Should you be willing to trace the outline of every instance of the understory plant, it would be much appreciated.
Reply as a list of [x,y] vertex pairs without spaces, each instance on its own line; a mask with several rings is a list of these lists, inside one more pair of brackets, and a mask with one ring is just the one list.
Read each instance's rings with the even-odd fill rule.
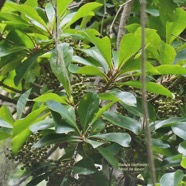
[[[0,140],[11,139],[11,145],[7,147],[6,158],[15,161],[23,173],[20,180],[16,180],[18,185],[23,183],[28,186],[36,185],[45,180],[46,185],[56,186],[75,185],[96,186],[145,185],[151,183],[149,170],[146,134],[143,119],[144,113],[142,107],[143,102],[141,89],[142,85],[141,79],[142,31],[138,16],[139,10],[136,5],[141,5],[138,1],[133,1],[132,17],[120,42],[120,49],[116,48],[116,38],[108,36],[108,27],[111,20],[118,19],[113,24],[120,20],[108,11],[108,16],[105,11],[114,7],[114,14],[119,9],[120,1],[97,1],[82,3],[69,0],[44,1],[28,0],[19,4],[11,1],[6,2],[0,13],[0,29],[1,33],[0,50],[0,78],[1,92],[0,97],[1,101],[0,114]],[[156,170],[157,184],[163,186],[168,184],[177,186],[185,183],[186,153],[186,104],[186,82],[184,30],[186,24],[182,24],[186,14],[181,2],[164,0],[160,1],[148,1],[146,12],[150,16],[145,31],[146,71],[146,81],[149,121],[152,137],[152,146]],[[163,11],[166,5],[170,10]],[[157,28],[156,22],[163,25]]]

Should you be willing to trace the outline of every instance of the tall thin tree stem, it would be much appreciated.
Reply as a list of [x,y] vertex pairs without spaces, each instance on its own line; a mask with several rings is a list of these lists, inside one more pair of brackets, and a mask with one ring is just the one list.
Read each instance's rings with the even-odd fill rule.
[[146,19],[146,15],[145,11],[146,7],[146,0],[141,0],[141,18],[142,36],[142,68],[141,66],[142,72],[141,78],[142,86],[142,95],[143,119],[143,127],[145,127],[146,131],[146,140],[147,148],[148,160],[152,185],[155,186],[156,182],[156,175],[154,162],[153,157],[152,143],[151,136],[151,131],[149,125],[149,118],[147,100],[146,81],[146,61],[145,42],[145,33]]

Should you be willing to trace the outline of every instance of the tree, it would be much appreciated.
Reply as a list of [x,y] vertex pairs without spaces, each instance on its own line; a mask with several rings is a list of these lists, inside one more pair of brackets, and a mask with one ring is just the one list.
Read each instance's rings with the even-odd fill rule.
[[[184,182],[185,166],[185,131],[186,99],[185,38],[185,21],[186,13],[184,9],[185,1],[173,0],[150,0],[146,5],[145,1],[129,1],[125,2],[109,0],[105,1],[100,0],[88,2],[67,0],[45,1],[28,0],[20,3],[10,1],[6,2],[0,13],[0,26],[1,30],[0,53],[1,60],[0,65],[1,104],[0,113],[0,140],[11,139],[11,145],[7,153],[7,158],[17,161],[24,171],[22,178],[17,180],[19,185],[28,178],[27,185],[36,185],[45,180],[47,185],[141,185],[146,185],[152,182],[149,172],[148,155],[151,149],[147,149],[148,141],[146,137],[145,127],[150,130],[157,182],[161,186],[168,185],[178,185]],[[148,14],[148,19],[146,27],[139,14],[141,4],[148,6],[140,12]],[[147,119],[142,106],[146,98],[148,103]],[[143,72],[141,63],[145,62],[146,70]],[[121,32],[117,35],[118,23]],[[122,16],[116,16],[122,12]],[[145,82],[145,90],[143,86]]]

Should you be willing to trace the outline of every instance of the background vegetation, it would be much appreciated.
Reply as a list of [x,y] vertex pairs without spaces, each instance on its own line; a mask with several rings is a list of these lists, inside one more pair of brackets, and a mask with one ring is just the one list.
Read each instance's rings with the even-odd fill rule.
[[[155,163],[156,185],[166,185],[177,186],[186,184],[185,170],[186,166],[186,77],[186,46],[185,42],[186,14],[185,8],[186,0],[149,0],[147,4],[143,1],[97,0],[89,1],[56,0],[46,1],[29,0],[21,1],[7,1],[0,12],[0,115],[0,138],[6,147],[2,149],[0,162],[1,168],[2,185],[6,185],[7,177],[7,170],[2,162],[15,162],[13,168],[16,173],[11,179],[14,183],[9,182],[9,185],[21,185],[33,186],[39,184],[45,180],[45,185],[58,186],[86,185],[95,186],[147,185],[154,182],[151,177],[153,173],[149,170],[148,155],[151,149],[147,148],[150,143],[153,151],[153,159]],[[148,102],[148,117],[144,118],[143,106],[146,98]],[[141,89],[143,88],[142,75],[145,75],[147,95]],[[141,17],[143,10],[140,4],[146,4],[145,12],[147,17]],[[142,74],[142,63],[145,58],[146,68],[145,73]],[[142,23],[146,23],[145,38],[142,37],[143,29]],[[151,130],[151,139],[147,138],[146,128]],[[144,38],[146,43],[143,48]]]

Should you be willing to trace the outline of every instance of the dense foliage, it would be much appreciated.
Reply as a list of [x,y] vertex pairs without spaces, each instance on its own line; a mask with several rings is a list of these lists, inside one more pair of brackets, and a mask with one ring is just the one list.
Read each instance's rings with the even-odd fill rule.
[[[28,178],[27,186],[37,185],[45,179],[48,186],[83,185],[97,186],[118,185],[146,185],[151,182],[147,161],[146,136],[143,124],[143,116],[141,92],[141,46],[140,1],[134,0],[125,33],[121,40],[119,50],[116,45],[118,25],[121,21],[120,16],[116,16],[123,2],[118,0],[111,0],[79,1],[66,0],[46,1],[29,0],[17,2],[7,1],[0,13],[0,78],[1,92],[0,97],[1,101],[0,114],[0,140],[11,139],[11,146],[6,154],[7,158],[15,160],[23,171],[24,182]],[[178,185],[185,184],[186,152],[186,49],[185,41],[186,13],[184,7],[186,1],[174,0],[148,0],[146,12],[148,16],[146,31],[146,81],[150,126],[152,133],[152,144],[157,177],[157,185]]]

